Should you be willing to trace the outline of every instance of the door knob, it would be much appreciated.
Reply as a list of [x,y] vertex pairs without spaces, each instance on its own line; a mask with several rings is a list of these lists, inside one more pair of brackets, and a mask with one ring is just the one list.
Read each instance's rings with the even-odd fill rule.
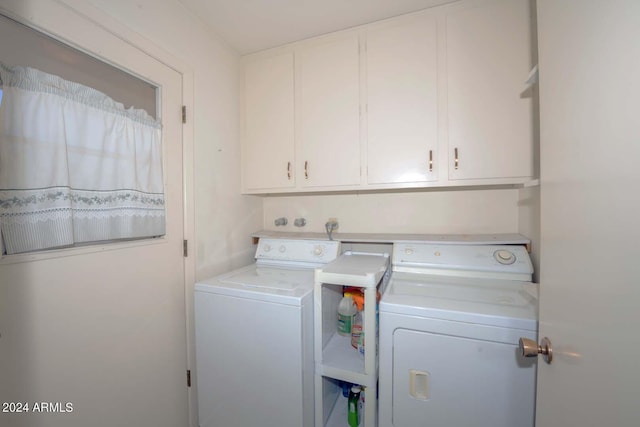
[[519,347],[522,357],[536,357],[541,353],[544,357],[545,360],[549,365],[552,361],[552,347],[551,342],[548,337],[544,337],[539,345],[534,341],[530,339],[526,338],[519,338]]

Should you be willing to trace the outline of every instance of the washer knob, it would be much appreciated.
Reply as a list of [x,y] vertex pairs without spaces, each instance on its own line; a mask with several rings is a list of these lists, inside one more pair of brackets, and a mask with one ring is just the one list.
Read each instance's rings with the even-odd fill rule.
[[272,248],[271,247],[271,246],[267,244],[267,245],[264,246],[263,249],[264,252],[270,252]]
[[279,252],[284,253],[286,251],[286,247],[283,245],[282,244],[279,248]]
[[505,265],[509,265],[514,263],[516,259],[515,255],[511,252],[507,250],[499,250],[494,253],[494,258],[501,264]]
[[316,256],[322,256],[324,252],[324,248],[322,246],[318,245],[316,246],[315,247],[313,253]]
[[414,252],[415,251],[411,248],[406,248],[405,250],[405,254],[408,255],[412,255]]

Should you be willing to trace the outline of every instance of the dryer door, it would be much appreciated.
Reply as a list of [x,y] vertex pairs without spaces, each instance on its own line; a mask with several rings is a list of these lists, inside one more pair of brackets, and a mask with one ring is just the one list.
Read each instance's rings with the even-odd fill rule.
[[404,329],[396,329],[393,335],[392,419],[394,427],[413,427],[427,424],[431,427],[533,427],[534,423],[535,399],[535,364],[518,358],[516,345],[458,337]]

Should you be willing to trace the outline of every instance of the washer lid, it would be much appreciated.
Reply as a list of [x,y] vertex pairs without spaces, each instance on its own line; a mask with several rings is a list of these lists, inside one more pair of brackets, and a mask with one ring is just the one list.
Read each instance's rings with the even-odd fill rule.
[[380,311],[385,312],[486,325],[529,330],[537,330],[537,285],[528,282],[487,279],[475,279],[441,276],[429,276],[406,273],[394,273],[380,303]]
[[223,275],[202,281],[195,285],[196,292],[202,292],[220,294],[288,304],[300,305],[303,297],[312,293],[314,276],[314,270],[310,268],[280,267],[262,266],[253,264]]

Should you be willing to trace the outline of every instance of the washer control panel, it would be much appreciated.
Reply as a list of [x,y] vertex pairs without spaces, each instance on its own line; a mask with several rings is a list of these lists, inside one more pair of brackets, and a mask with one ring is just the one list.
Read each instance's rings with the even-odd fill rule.
[[286,239],[264,238],[260,238],[256,251],[255,259],[317,263],[327,263],[336,259],[340,252],[340,242],[334,241],[306,240]]

